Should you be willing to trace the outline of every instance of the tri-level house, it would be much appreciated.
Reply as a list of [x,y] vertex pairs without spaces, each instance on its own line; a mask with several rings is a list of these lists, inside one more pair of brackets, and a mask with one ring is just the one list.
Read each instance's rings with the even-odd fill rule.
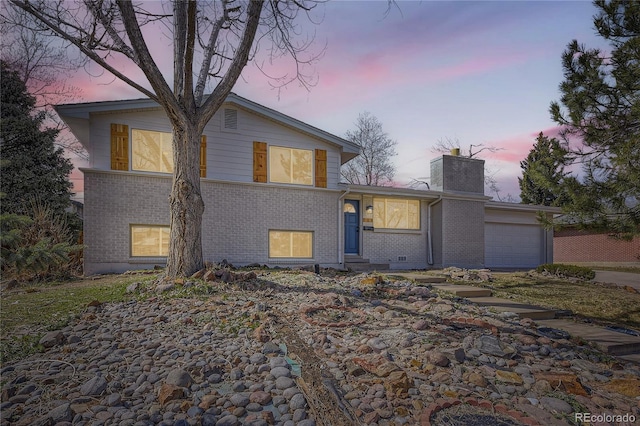
[[[346,185],[340,182],[340,166],[359,154],[358,145],[232,93],[204,130],[201,145],[201,190],[205,205],[202,234],[205,261],[227,261],[236,265],[255,263],[286,266],[315,264],[340,268],[372,264],[379,268],[402,269],[440,268],[445,266],[508,268],[529,268],[552,260],[553,233],[542,228],[535,216],[539,210],[551,215],[556,211],[545,207],[492,202],[484,193],[484,161],[446,155],[431,161],[431,190]],[[84,169],[84,273],[88,275],[153,267],[166,261],[169,233],[169,198],[172,168],[171,124],[158,104],[148,99],[58,105],[57,112],[89,153],[90,165]]]

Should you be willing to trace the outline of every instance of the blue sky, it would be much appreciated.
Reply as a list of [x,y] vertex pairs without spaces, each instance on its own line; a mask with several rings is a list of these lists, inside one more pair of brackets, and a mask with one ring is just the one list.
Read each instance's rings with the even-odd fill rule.
[[[603,47],[603,41],[595,35],[592,16],[597,12],[591,2],[459,1],[398,1],[389,11],[387,1],[332,1],[318,7],[311,15],[314,25],[304,18],[300,20],[301,32],[315,35],[317,53],[326,45],[324,54],[314,67],[317,84],[308,91],[294,83],[279,91],[273,89],[264,75],[253,65],[248,66],[234,89],[238,94],[340,136],[353,129],[359,113],[368,111],[377,117],[390,137],[397,141],[398,154],[393,160],[397,167],[396,186],[407,186],[412,179],[428,177],[430,160],[439,156],[430,149],[442,138],[458,139],[463,149],[471,145],[483,144],[503,148],[499,152],[482,156],[501,189],[500,196],[518,196],[519,161],[525,158],[540,131],[553,136],[557,130],[548,113],[550,101],[559,99],[558,86],[563,79],[560,55],[572,38],[591,47]],[[83,87],[92,84],[82,100],[91,101],[141,97],[138,93],[117,82],[106,84],[110,79],[78,75],[78,84]],[[281,61],[266,67],[270,74],[279,75],[293,71],[291,62]]]

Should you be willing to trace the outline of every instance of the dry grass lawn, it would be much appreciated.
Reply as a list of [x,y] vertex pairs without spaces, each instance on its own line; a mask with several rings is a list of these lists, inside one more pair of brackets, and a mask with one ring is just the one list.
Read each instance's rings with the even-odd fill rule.
[[533,304],[547,308],[553,308],[563,310],[570,310],[577,315],[591,318],[601,323],[622,325],[640,330],[640,294],[623,288],[584,281],[572,280],[550,277],[524,272],[516,273],[493,273],[494,281],[490,283],[483,283],[482,286],[492,288],[495,296]]

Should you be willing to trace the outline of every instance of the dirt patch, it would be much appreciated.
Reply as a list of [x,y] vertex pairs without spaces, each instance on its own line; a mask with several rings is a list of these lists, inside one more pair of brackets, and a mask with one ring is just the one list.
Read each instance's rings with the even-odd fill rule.
[[348,426],[360,424],[347,401],[343,398],[333,377],[323,367],[323,361],[314,353],[314,349],[301,340],[297,333],[288,326],[287,322],[295,323],[295,318],[288,318],[283,312],[271,317],[272,324],[277,336],[287,342],[289,357],[300,360],[302,376],[295,381],[303,392],[318,424],[328,426]]

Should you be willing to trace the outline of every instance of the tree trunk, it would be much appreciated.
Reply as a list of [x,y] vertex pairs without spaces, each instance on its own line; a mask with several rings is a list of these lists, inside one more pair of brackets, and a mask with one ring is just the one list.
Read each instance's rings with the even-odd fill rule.
[[170,203],[170,241],[166,273],[168,278],[186,277],[203,268],[202,241],[201,229],[204,204],[201,194],[200,183],[200,157],[201,131],[194,123],[176,120],[172,120],[173,126],[173,150],[174,166],[172,191],[169,199]]

